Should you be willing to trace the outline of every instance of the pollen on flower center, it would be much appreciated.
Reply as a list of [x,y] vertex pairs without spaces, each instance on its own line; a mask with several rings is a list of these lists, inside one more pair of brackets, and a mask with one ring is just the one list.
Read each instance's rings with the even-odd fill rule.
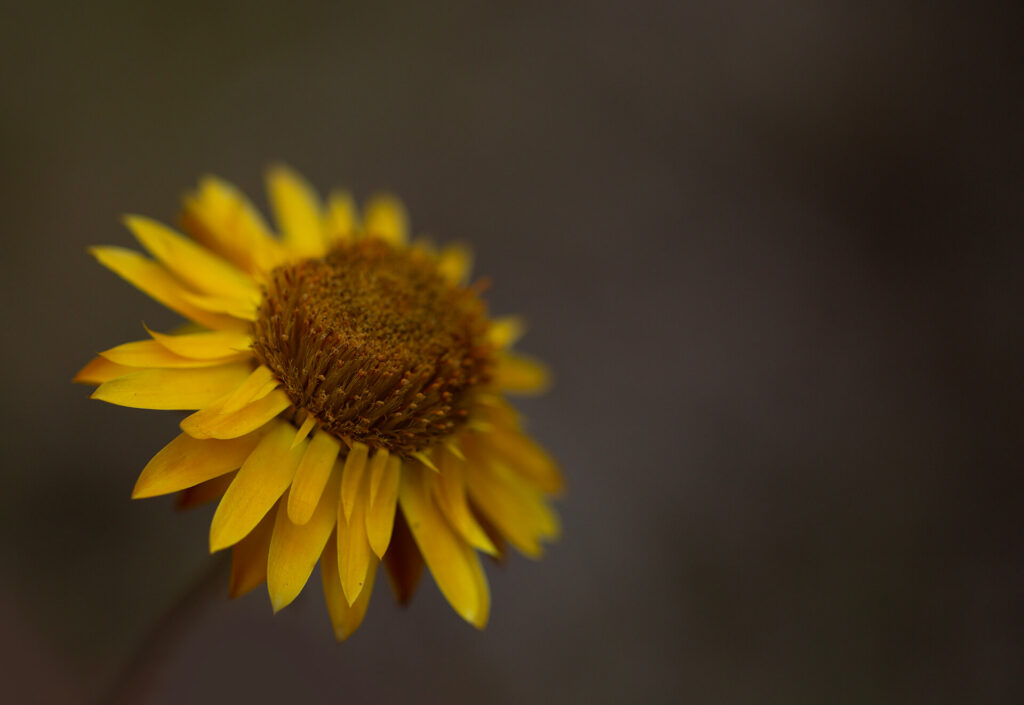
[[281,382],[298,421],[311,413],[322,428],[336,436],[408,456],[452,433],[467,417],[470,391],[489,380],[493,349],[486,339],[486,308],[474,291],[448,283],[427,254],[413,250],[398,250],[375,238],[337,245],[326,256],[281,266],[271,272],[254,327],[253,351]]

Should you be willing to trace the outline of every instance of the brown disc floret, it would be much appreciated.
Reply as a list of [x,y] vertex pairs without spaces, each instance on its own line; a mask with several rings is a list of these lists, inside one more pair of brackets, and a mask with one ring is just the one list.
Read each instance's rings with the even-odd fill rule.
[[414,249],[397,249],[380,240],[370,238],[336,245],[326,256],[285,265],[272,270],[255,323],[253,349],[258,359],[275,374],[292,403],[291,416],[300,422],[311,413],[320,427],[342,439],[361,442],[407,456],[429,446],[451,433],[467,418],[470,392],[489,381],[494,349],[485,339],[488,326],[485,305],[472,289],[453,285],[439,273],[433,255]]

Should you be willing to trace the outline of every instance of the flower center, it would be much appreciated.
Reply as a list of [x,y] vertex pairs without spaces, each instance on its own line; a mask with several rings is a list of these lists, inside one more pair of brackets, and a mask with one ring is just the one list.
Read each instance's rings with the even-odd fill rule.
[[274,372],[293,405],[293,420],[300,421],[312,413],[319,425],[333,435],[405,455],[419,451],[453,432],[467,418],[470,392],[490,379],[493,348],[486,340],[487,322],[485,306],[473,290],[451,285],[439,272],[431,255],[415,250],[396,249],[375,238],[337,245],[324,257],[281,266],[272,271],[255,321],[253,350],[260,361]]

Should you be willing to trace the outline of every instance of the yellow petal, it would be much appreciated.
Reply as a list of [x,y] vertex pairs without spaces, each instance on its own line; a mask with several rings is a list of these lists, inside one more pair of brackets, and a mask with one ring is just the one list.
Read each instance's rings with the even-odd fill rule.
[[142,216],[126,216],[125,223],[142,245],[173,274],[196,290],[211,294],[235,299],[259,301],[260,293],[258,286],[249,276],[230,263],[160,223]]
[[220,313],[213,313],[188,302],[185,297],[190,293],[185,287],[159,264],[148,259],[136,252],[122,248],[105,246],[90,248],[90,253],[103,265],[163,305],[200,324],[212,329],[238,329],[246,325],[243,321]]
[[446,450],[458,460],[465,461],[466,457],[462,451],[457,438],[448,438],[443,443]]
[[550,384],[550,376],[546,367],[540,362],[521,355],[506,352],[499,356],[494,376],[494,383],[501,389],[507,392],[525,394],[536,394],[544,392]]
[[500,563],[505,561],[507,557],[507,542],[504,536],[500,531],[486,516],[471,505],[471,509],[474,516],[489,538],[497,550],[497,554],[493,557],[495,561]]
[[312,414],[308,414],[301,425],[297,430],[292,445],[296,445],[309,436],[310,433],[316,424],[316,419]]
[[347,521],[339,505],[337,516],[337,540],[338,563],[342,587],[346,599],[351,606],[364,588],[371,560],[375,563],[368,540],[365,521],[366,507],[368,500],[365,489],[368,484],[365,482],[361,484],[364,489],[357,497],[351,512],[351,518]]
[[249,358],[249,353],[238,353],[215,359],[195,359],[183,357],[174,353],[154,340],[142,340],[123,344],[100,353],[101,356],[112,362],[122,366],[156,368],[174,368],[207,367]]
[[491,343],[501,348],[507,348],[511,346],[520,339],[525,331],[525,322],[520,316],[508,316],[492,319],[490,327],[488,331],[488,338]]
[[424,472],[414,467],[403,475],[399,493],[399,501],[417,545],[440,590],[459,615],[479,628],[485,626],[489,613],[489,590],[477,554],[451,527],[432,499],[426,487]]
[[249,534],[242,539],[233,547],[231,573],[229,589],[229,597],[236,598],[242,596],[264,582],[267,576],[268,556],[274,523],[275,514],[279,512],[281,508],[272,508]]
[[281,391],[274,394],[278,381],[267,367],[260,365],[254,369],[242,384],[214,402],[182,421],[181,426],[184,431],[197,438],[231,438],[259,427],[285,409],[290,403]]
[[322,207],[318,196],[312,187],[301,177],[293,171],[284,166],[275,166],[269,170],[266,178],[269,197],[284,242],[294,254],[303,257],[318,257],[323,255],[326,249],[323,234]]
[[239,385],[248,375],[250,367],[249,362],[238,362],[212,367],[193,369],[151,369],[139,371],[105,382],[93,392],[92,397],[114,404],[137,408],[168,410],[193,410],[207,406]]
[[182,225],[195,239],[213,251],[222,255],[250,273],[263,273],[268,272],[286,259],[284,248],[272,236],[269,229],[259,213],[246,198],[232,186],[214,177],[207,177],[201,181],[197,192],[186,197]]
[[478,441],[484,451],[498,458],[511,469],[515,471],[544,491],[551,494],[558,494],[564,490],[564,481],[556,463],[541,447],[521,432],[504,429],[497,429],[490,434],[480,434]]
[[[295,524],[304,524],[308,522],[318,504],[322,503],[321,498],[336,462],[342,444],[332,435],[319,429],[310,441],[299,465],[292,483],[287,506],[289,517]],[[340,467],[336,474],[340,478],[342,471]]]
[[366,583],[358,598],[350,605],[344,595],[339,574],[338,557],[335,549],[336,537],[332,536],[324,549],[321,559],[321,574],[325,599],[337,641],[340,642],[346,639],[356,630],[363,620],[369,603],[377,570],[376,560],[367,572]]
[[252,344],[252,337],[247,330],[233,330],[202,332],[179,335],[169,335],[156,332],[146,328],[154,340],[170,351],[180,356],[193,359],[214,359],[249,352]]
[[304,524],[294,524],[283,507],[278,511],[269,553],[268,568],[268,590],[275,613],[292,602],[301,592],[335,527],[339,494],[340,472],[334,472],[311,518]]
[[182,430],[197,438],[215,438],[226,439],[235,438],[260,428],[291,406],[291,402],[285,393],[277,388],[268,394],[235,411],[226,411],[216,405],[198,411],[180,422]]
[[422,575],[424,565],[422,557],[412,536],[403,512],[396,511],[391,541],[383,560],[395,597],[399,604],[407,604],[411,599]]
[[357,493],[366,463],[369,448],[361,442],[353,442],[345,461],[341,487],[341,506],[343,510],[343,517],[347,522],[351,516]]
[[367,205],[364,221],[364,228],[367,235],[378,237],[393,245],[399,246],[407,244],[408,236],[407,217],[403,206],[398,199],[391,195],[383,194],[371,199]]
[[541,540],[556,537],[559,532],[558,518],[547,505],[541,493],[525,483],[493,460],[483,459],[471,452],[466,474],[467,485],[472,501],[516,548],[528,557],[535,558],[542,554]]
[[125,375],[138,371],[137,369],[116,364],[102,357],[96,357],[80,370],[73,379],[73,383],[90,384],[100,384]]
[[381,483],[384,478],[385,472],[388,467],[389,451],[384,448],[379,448],[374,453],[373,457],[369,460],[368,470],[370,474],[370,484],[369,497],[371,505],[377,495]]
[[325,235],[327,246],[342,242],[346,242],[353,239],[357,226],[358,216],[352,196],[346,192],[333,192],[329,199],[326,218]]
[[239,320],[252,322],[257,319],[257,312],[258,302],[249,300],[231,298],[227,297],[184,292],[181,297],[188,304],[211,314],[229,316]]
[[464,285],[467,281],[472,268],[472,253],[465,245],[453,244],[444,248],[438,255],[437,266],[440,273],[451,283],[457,285]]
[[239,468],[256,446],[261,434],[255,433],[231,440],[199,440],[184,434],[179,435],[153,457],[140,474],[132,494],[135,499],[172,493],[204,482]]
[[279,382],[271,370],[264,365],[259,365],[252,371],[243,384],[238,387],[231,395],[223,401],[223,410],[228,413],[236,411],[253,402],[266,396],[278,386]]
[[440,472],[433,460],[424,452],[417,451],[412,453],[411,455],[418,460],[425,466],[436,473]]
[[221,498],[234,478],[236,472],[232,471],[179,492],[175,504],[176,509],[182,510],[194,508]]
[[452,526],[474,547],[491,555],[497,555],[497,549],[474,517],[467,503],[464,475],[463,463],[449,453],[441,456],[441,473],[430,477],[437,502]]
[[304,445],[290,448],[294,428],[289,424],[282,422],[276,424],[261,440],[246,460],[218,506],[212,521],[210,531],[210,552],[216,551],[236,543],[253,529],[285,491],[293,478],[296,467],[305,449]]
[[385,554],[391,539],[394,524],[395,510],[401,471],[401,460],[396,455],[386,459],[385,468],[377,493],[371,502],[369,511],[366,517],[366,528],[368,540],[373,551],[377,556],[382,558]]
[[521,427],[521,418],[519,413],[501,394],[484,393],[476,394],[475,401],[480,405],[475,410],[477,418],[482,418],[490,422],[492,428],[505,428],[517,430]]
[[438,254],[437,248],[429,236],[424,235],[420,235],[411,240],[407,246],[409,250],[419,256],[423,255],[436,261]]

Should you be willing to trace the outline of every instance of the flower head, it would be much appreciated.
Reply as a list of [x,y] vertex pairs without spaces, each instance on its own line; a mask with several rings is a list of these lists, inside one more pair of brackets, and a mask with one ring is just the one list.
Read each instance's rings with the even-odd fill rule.
[[281,237],[275,236],[254,207],[230,185],[209,177],[185,200],[181,223],[191,239],[150,219],[132,216],[124,221],[153,259],[116,246],[91,249],[99,262],[192,323],[174,335],[148,330],[149,338],[105,350],[79,373],[75,381],[99,385],[92,398],[135,408],[193,411],[181,421],[181,433],[150,460],[137,480],[133,498],[178,493],[182,507],[220,499],[210,529],[210,551],[232,548],[231,595],[242,595],[266,581],[275,612],[297,598],[319,560],[328,610],[339,641],[358,628],[369,602],[379,563],[383,562],[399,602],[410,599],[425,564],[453,609],[480,629],[489,617],[489,592],[478,551],[500,558],[507,542],[529,557],[540,556],[542,542],[558,536],[558,520],[547,501],[563,487],[557,465],[522,430],[520,419],[503,394],[540,392],[547,384],[542,366],[509,350],[523,329],[517,318],[490,319],[478,285],[469,284],[470,255],[457,245],[437,251],[425,241],[408,244],[404,208],[392,197],[373,198],[360,221],[349,195],[335,193],[324,208],[313,190],[297,175],[280,166],[268,174],[268,189]]

